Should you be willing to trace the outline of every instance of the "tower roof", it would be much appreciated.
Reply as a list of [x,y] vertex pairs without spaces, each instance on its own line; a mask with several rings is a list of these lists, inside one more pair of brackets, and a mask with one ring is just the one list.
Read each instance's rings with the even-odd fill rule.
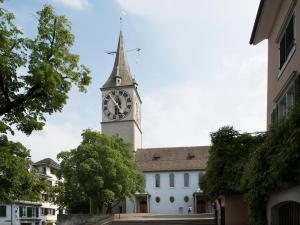
[[129,66],[127,60],[125,46],[123,38],[122,32],[120,32],[116,54],[113,70],[112,70],[111,74],[105,83],[102,87],[103,88],[108,88],[117,86],[116,82],[116,78],[120,78],[122,82],[117,85],[119,86],[123,86],[132,85],[134,84],[134,80],[132,77]]

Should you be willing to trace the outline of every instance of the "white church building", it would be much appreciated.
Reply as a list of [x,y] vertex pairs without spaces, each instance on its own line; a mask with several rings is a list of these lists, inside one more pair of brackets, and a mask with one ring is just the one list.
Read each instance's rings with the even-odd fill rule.
[[199,181],[205,172],[208,156],[208,146],[183,147],[167,148],[142,148],[141,107],[142,102],[138,92],[138,85],[131,73],[127,60],[125,47],[122,32],[120,32],[116,56],[112,72],[104,84],[101,89],[102,95],[102,118],[101,129],[104,134],[119,136],[132,145],[135,152],[135,158],[139,169],[144,173],[146,180],[146,184],[145,193],[136,193],[136,201],[132,202],[127,200],[124,204],[118,206],[116,210],[128,213],[157,213],[170,214],[203,213],[212,211],[211,204],[206,199],[199,187]]

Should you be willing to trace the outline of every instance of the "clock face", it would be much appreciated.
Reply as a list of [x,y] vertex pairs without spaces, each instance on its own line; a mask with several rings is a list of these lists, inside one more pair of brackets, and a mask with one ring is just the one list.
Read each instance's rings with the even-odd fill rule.
[[121,90],[113,90],[115,91],[110,91],[105,97],[103,101],[103,112],[106,117],[111,120],[121,120],[128,116],[132,108],[132,100],[130,96],[127,91]]

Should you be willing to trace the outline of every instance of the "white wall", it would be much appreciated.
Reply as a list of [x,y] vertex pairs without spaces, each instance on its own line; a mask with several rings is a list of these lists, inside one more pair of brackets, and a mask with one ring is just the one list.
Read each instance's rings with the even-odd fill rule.
[[[194,202],[193,193],[197,191],[198,185],[198,178],[200,171],[183,171],[181,172],[174,172],[175,178],[175,187],[171,188],[169,185],[169,174],[173,172],[149,172],[144,173],[146,178],[146,191],[151,195],[150,200],[150,212],[154,213],[179,214],[179,208],[182,207],[184,213],[188,213],[188,207],[192,206],[194,211]],[[190,179],[190,183],[189,187],[184,187],[184,173],[189,173]],[[160,188],[155,188],[155,174],[160,174]],[[170,196],[174,196],[175,200],[172,204],[170,201]],[[184,199],[185,195],[189,197],[189,201],[185,203]],[[155,200],[157,196],[160,197],[160,201],[158,204]]]
[[[0,224],[3,225],[10,225],[11,223],[11,205],[6,205],[6,217],[0,217]],[[18,207],[15,205],[13,205],[13,222],[15,223],[18,219]],[[17,210],[17,213],[14,213],[14,210]],[[0,204],[1,205],[2,205],[4,204]]]

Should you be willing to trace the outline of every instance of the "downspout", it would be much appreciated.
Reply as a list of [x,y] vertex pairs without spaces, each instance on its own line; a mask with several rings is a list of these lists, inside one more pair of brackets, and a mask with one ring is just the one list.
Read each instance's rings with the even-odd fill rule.
[[13,214],[12,216],[13,212],[13,203],[11,203],[11,225],[13,225]]

